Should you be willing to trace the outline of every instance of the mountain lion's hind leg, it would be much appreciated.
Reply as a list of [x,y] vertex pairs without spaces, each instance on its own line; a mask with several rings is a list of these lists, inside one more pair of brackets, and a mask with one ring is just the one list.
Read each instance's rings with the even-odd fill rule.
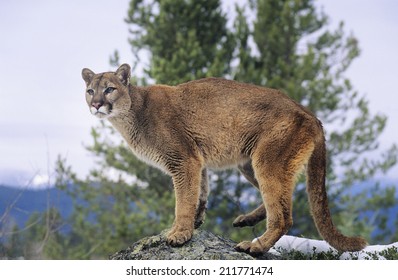
[[[233,222],[233,226],[236,227],[240,227],[253,226],[255,225],[266,218],[266,212],[265,208],[263,204],[262,204],[254,210],[249,213],[238,216]],[[254,171],[250,161],[243,165],[239,165],[238,168],[242,175],[254,186],[259,190],[259,186],[257,181],[254,175]]]
[[244,241],[236,245],[236,250],[256,255],[260,254],[269,250],[282,235],[286,233],[292,224],[291,211],[293,184],[293,178],[290,180],[279,177],[272,173],[267,174],[263,171],[260,172],[264,173],[258,176],[260,184],[260,189],[267,214],[267,229],[263,235],[252,241]]
[[191,158],[183,163],[172,176],[175,192],[176,199],[175,220],[171,229],[167,237],[167,242],[173,246],[178,246],[182,245],[191,239],[193,233],[196,214],[200,193],[201,173],[202,167],[199,161]]
[[194,227],[196,229],[200,227],[203,223],[205,219],[205,214],[207,207],[207,201],[209,192],[207,171],[208,170],[204,169],[202,170],[201,179],[200,190],[199,203],[196,212]]
[[[314,148],[314,142],[304,133],[300,134],[298,132],[294,138],[286,137],[286,141],[280,141],[280,147],[265,142],[253,155],[253,168],[257,179],[259,183],[259,187],[267,213],[267,229],[264,234],[252,241],[244,241],[236,245],[236,250],[246,252],[252,255],[257,255],[267,251],[277,242],[284,233],[285,235],[293,223],[292,216],[292,199],[296,176],[308,160]],[[281,147],[289,147],[284,149]]]

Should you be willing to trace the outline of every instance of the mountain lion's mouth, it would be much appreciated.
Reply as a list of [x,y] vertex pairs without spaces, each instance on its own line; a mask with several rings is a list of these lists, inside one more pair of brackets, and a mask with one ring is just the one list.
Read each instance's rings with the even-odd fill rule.
[[97,110],[96,108],[92,107],[91,108],[91,113],[95,116],[99,118],[103,118],[109,116],[110,112],[110,110],[104,107],[101,107]]
[[94,113],[94,115],[99,116],[104,116],[108,115],[108,114],[98,111]]

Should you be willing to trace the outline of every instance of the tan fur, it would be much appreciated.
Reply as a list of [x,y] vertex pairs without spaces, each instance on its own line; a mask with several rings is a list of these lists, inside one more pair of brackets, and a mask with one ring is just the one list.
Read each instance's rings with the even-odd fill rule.
[[267,231],[253,242],[245,241],[238,244],[235,249],[253,254],[258,254],[269,250],[282,235],[286,233],[292,224],[292,195],[297,175],[307,163],[307,187],[312,214],[320,234],[333,246],[342,251],[360,251],[366,244],[365,239],[347,237],[338,232],[332,222],[328,207],[325,185],[326,150],[323,130],[321,124],[312,113],[280,92],[275,90],[218,78],[208,78],[173,86],[159,85],[140,87],[129,84],[131,68],[125,63],[117,71],[97,74],[88,69],[83,69],[82,74],[87,86],[86,100],[91,112],[101,118],[107,118],[121,134],[132,150],[134,154],[147,163],[157,167],[172,176],[176,197],[175,221],[168,235],[168,242],[172,245],[182,245],[191,238],[194,228],[203,224],[208,194],[207,169],[237,167],[248,180],[261,192],[264,203],[251,213],[239,216],[234,222],[234,226],[252,226],[267,217]]

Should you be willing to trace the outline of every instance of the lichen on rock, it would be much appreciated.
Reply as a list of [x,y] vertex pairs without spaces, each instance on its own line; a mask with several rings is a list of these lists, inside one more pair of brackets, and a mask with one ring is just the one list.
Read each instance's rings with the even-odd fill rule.
[[[153,236],[144,238],[136,242],[127,248],[114,254],[109,257],[112,260],[196,260],[253,260],[253,257],[244,253],[235,251],[234,247],[236,242],[214,234],[204,230],[195,230],[192,239],[182,246],[178,247],[173,247],[167,244],[166,239],[168,230],[164,230],[160,234]],[[262,259],[273,259],[276,257],[270,254],[269,254],[263,254],[265,255],[258,257]]]

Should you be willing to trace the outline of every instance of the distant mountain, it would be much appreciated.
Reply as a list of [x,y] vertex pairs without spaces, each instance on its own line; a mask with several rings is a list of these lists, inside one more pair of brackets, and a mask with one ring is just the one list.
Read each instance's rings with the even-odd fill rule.
[[67,217],[72,211],[72,199],[64,192],[59,189],[53,188],[38,190],[22,189],[6,186],[0,186],[0,217],[2,217],[7,210],[8,220],[14,221],[19,227],[23,227],[32,213],[37,212],[44,212],[48,206],[57,208],[63,217]]
[[34,178],[35,174],[32,174],[26,171],[13,169],[3,169],[1,170],[0,171],[0,186],[25,186]]

